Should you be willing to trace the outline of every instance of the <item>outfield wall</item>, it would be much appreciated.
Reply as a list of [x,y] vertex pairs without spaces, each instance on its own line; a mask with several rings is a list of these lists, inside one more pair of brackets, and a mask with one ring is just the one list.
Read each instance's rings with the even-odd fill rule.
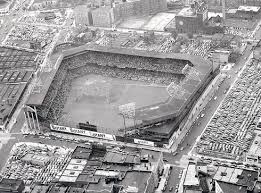
[[143,140],[134,138],[130,138],[126,139],[123,137],[121,137],[109,134],[96,132],[75,128],[68,127],[64,126],[50,124],[50,127],[51,131],[58,132],[66,133],[69,134],[78,135],[95,138],[102,139],[110,141],[119,141],[123,142],[126,141],[130,143],[134,143],[137,144],[150,146],[155,147],[156,145],[154,142],[150,141]]

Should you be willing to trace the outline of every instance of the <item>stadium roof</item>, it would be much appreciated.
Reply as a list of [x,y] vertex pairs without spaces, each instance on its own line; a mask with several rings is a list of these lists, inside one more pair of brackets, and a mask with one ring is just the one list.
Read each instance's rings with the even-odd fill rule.
[[202,81],[212,70],[212,66],[210,61],[206,60],[199,56],[195,56],[191,55],[176,53],[167,53],[151,52],[131,49],[113,48],[108,49],[108,47],[101,46],[97,45],[89,44],[67,50],[62,53],[59,57],[55,56],[58,59],[52,62],[56,62],[55,67],[51,72],[41,72],[40,78],[44,83],[41,88],[40,92],[31,94],[27,102],[28,105],[41,105],[46,95],[54,77],[63,59],[72,57],[86,53],[89,51],[94,51],[99,52],[119,54],[145,57],[154,58],[168,59],[179,60],[190,61],[194,68],[201,74],[200,77]]

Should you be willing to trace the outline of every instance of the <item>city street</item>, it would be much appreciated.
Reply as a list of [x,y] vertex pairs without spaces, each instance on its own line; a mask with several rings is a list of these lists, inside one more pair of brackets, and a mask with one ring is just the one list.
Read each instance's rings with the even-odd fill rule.
[[165,156],[168,160],[170,164],[174,164],[179,165],[181,160],[183,156],[187,155],[192,149],[198,137],[203,131],[206,126],[221,103],[225,97],[224,91],[230,87],[235,80],[238,74],[234,73],[244,66],[248,56],[251,54],[251,50],[252,46],[248,45],[243,55],[240,60],[231,70],[226,73],[232,77],[230,78],[226,78],[224,82],[222,83],[215,96],[217,97],[216,100],[213,99],[207,104],[204,112],[201,112],[206,115],[202,118],[200,117],[191,130],[187,135],[184,140],[179,146],[179,148],[176,155],[174,157],[173,154],[168,153],[164,153],[164,158]]

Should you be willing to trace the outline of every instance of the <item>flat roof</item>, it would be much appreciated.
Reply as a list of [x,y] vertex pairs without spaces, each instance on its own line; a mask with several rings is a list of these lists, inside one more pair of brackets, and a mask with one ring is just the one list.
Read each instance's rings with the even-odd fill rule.
[[230,14],[235,14],[236,13],[238,9],[230,9],[226,12]]
[[1,47],[0,45],[0,69],[7,69],[14,68],[18,69],[29,68],[35,69],[37,66],[37,53],[13,48],[5,47]]
[[14,191],[18,189],[23,182],[22,180],[16,179],[11,179],[3,178],[0,182],[0,189],[3,190],[14,190]]
[[130,171],[132,172],[127,172],[124,179],[120,182],[120,185],[123,185],[125,187],[136,187],[138,190],[138,192],[145,192],[145,190],[147,186],[147,182],[150,176],[150,175],[154,175],[150,172],[135,171]]
[[30,193],[46,193],[49,187],[48,185],[35,185],[31,191]]
[[247,11],[248,12],[249,11],[254,12],[258,12],[260,9],[260,7],[256,6],[239,6],[238,9],[240,11]]
[[73,187],[69,187],[69,190],[68,188],[67,193],[84,193],[85,192],[84,188]]
[[261,156],[261,135],[260,137],[261,131],[257,130],[255,132],[257,133],[254,139],[252,144],[251,145],[249,150],[247,154],[249,155],[260,156]]
[[198,177],[195,176],[197,176],[196,165],[197,164],[189,164],[187,168],[186,174],[184,182],[184,184],[182,185],[187,186],[199,186],[200,183]]
[[231,19],[226,19],[224,25],[228,27],[232,27],[243,28],[251,30],[252,29],[256,26],[257,22],[253,21],[237,19],[235,19],[229,18]]
[[72,158],[69,163],[70,164],[79,165],[83,165],[84,167],[87,163],[87,160],[83,159],[78,159]]
[[87,160],[89,158],[92,151],[91,148],[85,147],[77,146],[73,152],[71,158],[78,159],[85,159]]
[[257,171],[242,169],[219,166],[217,171],[213,178],[215,180],[230,183],[245,186],[252,187],[254,184],[254,182],[258,175],[258,173]]
[[53,186],[48,193],[65,193],[67,189],[67,187],[59,186]]
[[247,191],[247,187],[242,186],[229,183],[219,181],[215,182],[218,183],[219,187],[221,188],[223,193],[246,193]]
[[177,16],[192,17],[196,17],[196,15],[197,17],[196,12],[195,12],[190,8],[192,7],[186,7],[182,9],[177,15]]

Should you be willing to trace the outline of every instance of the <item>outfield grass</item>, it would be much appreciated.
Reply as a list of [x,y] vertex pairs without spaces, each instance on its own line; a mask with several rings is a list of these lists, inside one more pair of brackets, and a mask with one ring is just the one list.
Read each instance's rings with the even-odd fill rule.
[[[111,78],[93,74],[91,75],[86,75],[72,81],[72,88],[65,105],[64,114],[59,124],[67,125],[73,127],[74,127],[80,122],[84,122],[88,121],[99,126],[98,131],[114,134],[118,133],[120,128],[123,128],[123,118],[118,113],[118,106],[135,101],[137,108],[146,106],[165,101],[168,97],[165,87],[160,85],[150,85],[144,82],[138,81],[132,81],[123,79]],[[125,123],[129,126],[134,124],[134,120],[127,119]]]

